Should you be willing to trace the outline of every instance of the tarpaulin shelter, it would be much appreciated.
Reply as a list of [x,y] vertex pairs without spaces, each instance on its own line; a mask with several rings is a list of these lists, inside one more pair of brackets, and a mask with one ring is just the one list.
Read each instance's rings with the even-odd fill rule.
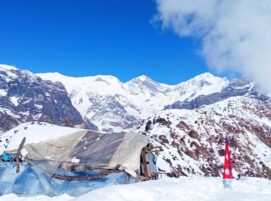
[[[80,183],[88,186],[87,191],[106,183],[125,183],[129,179],[133,178],[137,179],[140,178],[142,150],[144,150],[148,144],[148,137],[137,133],[121,133],[105,134],[87,130],[78,130],[73,133],[47,141],[43,141],[38,143],[32,143],[28,144],[26,137],[24,148],[10,151],[18,156],[18,150],[20,149],[22,155],[20,164],[17,159],[17,165],[21,165],[21,171],[17,174],[12,174],[12,180],[6,183],[0,182],[0,188],[2,184],[8,189],[12,189],[7,193],[26,194],[44,194],[55,195],[69,191],[65,186],[71,186],[75,182],[81,182],[74,188],[79,188]],[[11,168],[15,168],[15,162],[14,165],[1,163],[0,169],[9,172]],[[38,179],[40,181],[31,189],[21,190],[26,188],[24,182],[37,182]],[[14,191],[14,185],[17,186]],[[1,174],[5,177],[4,173]]]
[[125,133],[103,134],[96,132],[82,130],[84,131],[79,131],[66,136],[45,142],[24,145],[24,148],[27,153],[25,157],[25,161],[29,162],[51,176],[53,176],[57,174],[59,168],[61,168],[76,172],[79,172],[91,170],[119,170],[135,175],[140,168],[140,155],[142,150],[148,143],[148,139],[146,136],[134,133]]

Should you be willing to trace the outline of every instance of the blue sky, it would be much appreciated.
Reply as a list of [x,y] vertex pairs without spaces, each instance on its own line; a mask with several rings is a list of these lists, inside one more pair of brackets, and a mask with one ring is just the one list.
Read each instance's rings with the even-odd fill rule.
[[47,0],[12,0],[6,1],[0,0],[0,63],[12,65],[35,72],[59,72],[66,75],[75,76],[81,76],[101,74],[110,74],[116,76],[122,81],[126,81],[134,77],[144,74],[158,81],[170,84],[175,84],[188,79],[200,73],[209,71],[198,51],[199,47],[198,41],[191,38],[181,38],[170,30],[163,30],[158,22],[150,23],[156,12],[156,6],[154,0]]

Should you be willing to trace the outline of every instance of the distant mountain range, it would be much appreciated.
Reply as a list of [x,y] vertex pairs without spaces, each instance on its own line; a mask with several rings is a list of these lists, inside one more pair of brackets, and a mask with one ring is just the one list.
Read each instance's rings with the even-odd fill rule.
[[231,137],[231,141],[235,170],[245,175],[256,176],[271,178],[271,105],[270,98],[258,89],[254,83],[242,78],[232,80],[215,76],[209,73],[199,75],[185,82],[175,85],[168,85],[156,82],[145,76],[140,76],[125,83],[120,82],[116,77],[99,75],[87,77],[69,77],[56,73],[35,74],[6,65],[0,65],[0,134],[24,122],[38,121],[74,127],[87,128],[104,132],[119,132],[125,130],[136,131],[148,136],[154,144],[162,146],[164,150],[158,157],[158,166],[161,171],[170,172],[174,175],[185,175],[196,174],[218,176],[222,168],[224,139],[226,135]]
[[125,83],[120,82],[116,77],[110,76],[98,76],[75,78],[62,75],[58,73],[48,73],[46,74],[38,74],[43,80],[50,80],[54,82],[61,82],[66,88],[74,106],[81,114],[84,119],[93,123],[101,130],[106,132],[121,131],[124,129],[132,129],[141,123],[146,118],[152,114],[162,110],[170,104],[173,104],[178,101],[183,101],[192,100],[197,97],[211,94],[219,92],[231,82],[226,78],[217,77],[209,73],[202,74],[186,82],[181,83],[177,85],[168,85],[156,82],[145,76],[141,76],[133,79]]

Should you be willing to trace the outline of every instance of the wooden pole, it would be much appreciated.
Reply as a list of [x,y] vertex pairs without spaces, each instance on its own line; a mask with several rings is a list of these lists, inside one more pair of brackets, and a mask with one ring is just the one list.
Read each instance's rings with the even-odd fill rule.
[[146,148],[144,148],[143,151],[143,163],[144,173],[144,177],[147,178],[149,177],[149,173],[148,168],[146,156],[147,152],[146,153]]
[[110,174],[114,172],[119,172],[120,170],[119,171],[120,166],[118,165],[117,167],[111,170],[109,170],[93,176],[72,176],[60,175],[56,174],[52,175],[52,178],[59,179],[57,180],[70,181],[77,181],[92,180],[99,179]]
[[20,144],[15,157],[16,161],[16,173],[19,173],[20,171],[20,166],[19,162],[21,154],[21,152],[25,143],[26,139],[25,136]]

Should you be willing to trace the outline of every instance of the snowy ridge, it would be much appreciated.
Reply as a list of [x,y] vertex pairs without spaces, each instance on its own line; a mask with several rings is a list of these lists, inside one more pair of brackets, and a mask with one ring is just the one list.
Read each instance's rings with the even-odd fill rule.
[[66,88],[74,106],[86,120],[92,122],[101,129],[105,131],[119,131],[131,128],[151,114],[161,110],[167,105],[176,101],[192,99],[201,95],[206,95],[221,91],[221,89],[228,85],[229,82],[227,78],[223,78],[217,77],[209,73],[205,73],[194,78],[186,82],[181,83],[177,85],[167,85],[156,82],[146,76],[143,75],[133,79],[125,83],[120,82],[118,79],[112,76],[103,76],[101,75],[95,76],[74,78],[65,76],[58,73],[47,73],[43,74],[36,74],[44,79],[61,82]]
[[16,67],[4,64],[0,64],[0,69],[5,70],[18,70]]
[[225,87],[229,84],[229,80],[226,77],[222,78],[213,75],[209,73],[204,73],[202,74],[197,76],[191,79],[176,86],[175,85],[175,90],[185,92],[183,96],[177,100],[181,101],[186,100],[192,100],[192,99],[202,95],[207,95],[219,92]]

